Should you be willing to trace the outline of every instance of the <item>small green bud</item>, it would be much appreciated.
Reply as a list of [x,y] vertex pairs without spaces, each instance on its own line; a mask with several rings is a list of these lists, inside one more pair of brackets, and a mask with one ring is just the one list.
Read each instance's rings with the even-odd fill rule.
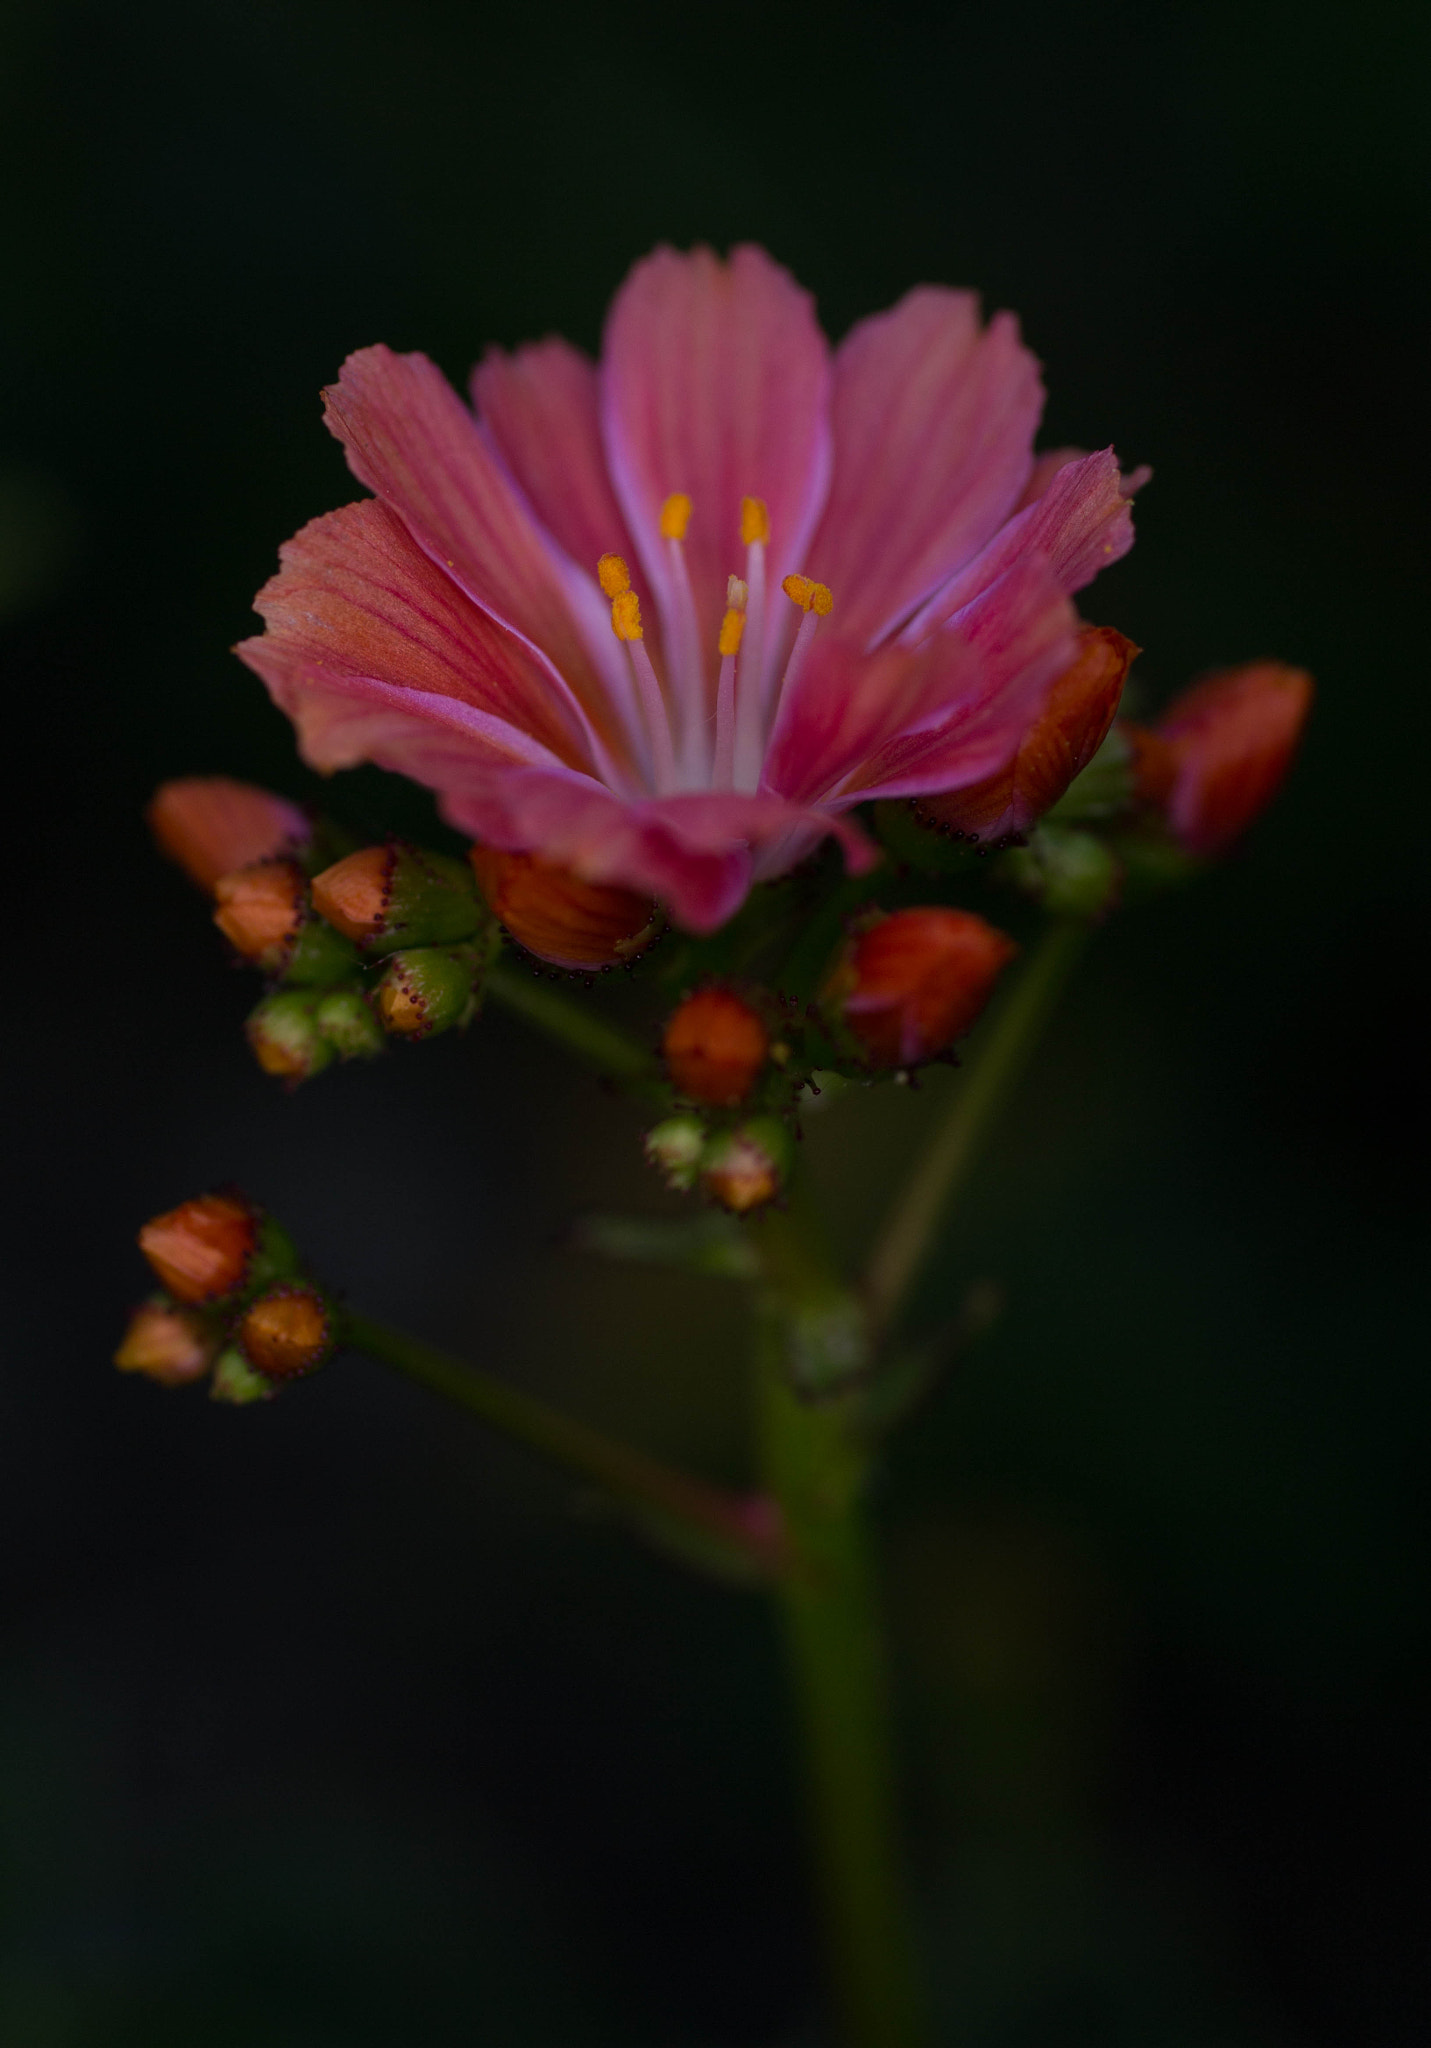
[[329,987],[350,978],[360,965],[360,957],[355,946],[321,918],[310,916],[299,926],[281,975],[284,984],[293,987]]
[[314,1010],[314,1022],[321,1035],[343,1059],[375,1057],[385,1049],[385,1035],[364,994],[357,987],[343,987],[331,991],[323,996]]
[[1059,826],[1079,824],[1121,815],[1131,808],[1135,792],[1133,747],[1125,732],[1115,725],[1091,760],[1073,780],[1064,794],[1046,815],[1049,822]]
[[702,1189],[724,1208],[741,1215],[768,1203],[780,1193],[793,1163],[793,1144],[788,1127],[776,1117],[759,1117],[711,1137],[700,1159],[699,1179]]
[[333,1060],[334,1050],[315,1023],[318,998],[308,992],[281,991],[264,999],[251,1013],[246,1026],[249,1041],[263,1071],[296,1082],[310,1078]]
[[250,1365],[239,1350],[230,1346],[221,1353],[214,1366],[210,1394],[211,1399],[231,1405],[246,1405],[273,1399],[275,1387]]
[[1119,861],[1102,840],[1089,833],[1045,824],[1036,829],[1028,846],[1005,854],[1006,872],[1022,891],[1039,899],[1050,913],[1096,918],[1110,908],[1121,885],[1122,871]]
[[477,1008],[476,977],[481,962],[478,949],[469,945],[444,949],[430,948],[405,949],[392,955],[376,990],[377,1011],[383,1027],[390,1034],[416,1039],[469,1023]]
[[688,1192],[694,1187],[708,1133],[699,1118],[686,1114],[665,1119],[645,1134],[644,1151],[648,1162],[662,1174],[668,1187],[677,1192]]

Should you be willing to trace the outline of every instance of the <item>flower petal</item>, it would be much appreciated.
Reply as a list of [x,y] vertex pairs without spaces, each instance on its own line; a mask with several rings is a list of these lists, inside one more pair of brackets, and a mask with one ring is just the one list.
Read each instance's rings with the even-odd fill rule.
[[398,515],[426,556],[446,569],[480,608],[529,644],[571,688],[610,751],[625,761],[631,757],[629,687],[595,580],[577,570],[546,535],[483,437],[472,415],[433,363],[421,354],[399,355],[381,345],[355,352],[344,364],[338,382],[325,392],[327,424],[346,448],[350,469]]
[[833,404],[835,461],[829,499],[805,568],[832,588],[842,630],[869,645],[886,636],[987,542],[1016,504],[1030,471],[1032,442],[1043,405],[1043,389],[1036,360],[1022,344],[1014,317],[1002,313],[982,329],[977,298],[969,293],[927,286],[912,291],[891,310],[857,325],[836,352]]
[[729,573],[744,571],[745,551],[739,536],[742,496],[763,498],[770,512],[770,580],[804,567],[803,559],[827,489],[830,460],[828,351],[808,294],[758,247],[741,246],[724,263],[704,247],[684,255],[663,247],[635,268],[613,302],[606,329],[601,376],[603,430],[610,473],[639,556],[669,632],[676,602],[670,563],[658,529],[662,505],[672,493],[685,492],[694,506],[683,549],[695,600],[705,692],[713,693],[718,635]]
[[[469,601],[457,585],[420,550],[402,521],[383,504],[369,499],[312,521],[280,550],[281,569],[254,600],[268,631],[237,649],[301,726],[305,747],[331,753],[330,743],[317,741],[318,724],[302,705],[310,681],[355,702],[347,684],[374,684],[388,707],[410,693],[414,706],[447,700],[481,716],[455,725],[475,731],[491,719],[520,736],[523,756],[536,752],[581,767],[592,767],[597,753],[583,711],[563,682],[520,640]],[[324,766],[349,765],[358,758],[351,737],[341,743],[344,760],[324,759]],[[432,713],[451,729],[452,711]]]

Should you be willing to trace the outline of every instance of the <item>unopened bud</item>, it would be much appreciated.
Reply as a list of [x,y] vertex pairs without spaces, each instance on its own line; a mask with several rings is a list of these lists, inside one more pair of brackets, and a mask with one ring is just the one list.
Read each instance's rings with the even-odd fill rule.
[[228,1346],[220,1354],[214,1367],[210,1393],[211,1400],[230,1405],[246,1405],[271,1400],[276,1394],[276,1386],[254,1369],[236,1347]]
[[586,881],[569,869],[547,863],[529,854],[503,852],[491,847],[473,846],[470,857],[479,884],[494,916],[523,947],[550,964],[574,970],[593,970],[634,959],[652,941],[659,927],[659,911],[649,899],[617,886]]
[[689,1192],[694,1186],[708,1135],[704,1125],[694,1116],[680,1115],[664,1120],[647,1132],[643,1143],[647,1161],[662,1174],[668,1187],[677,1192]]
[[916,808],[931,821],[973,839],[992,843],[1024,832],[1057,801],[1103,743],[1116,713],[1129,666],[1140,649],[1113,628],[1086,626],[1080,631],[1077,658],[1054,682],[1041,712],[1028,729],[1011,761],[996,774],[971,787],[920,798]]
[[313,1011],[313,1022],[321,1036],[344,1059],[375,1057],[385,1049],[385,1035],[367,999],[358,988],[339,988],[330,992],[317,1001]]
[[300,1378],[316,1370],[330,1355],[336,1338],[335,1319],[326,1298],[311,1284],[301,1283],[276,1286],[250,1303],[235,1331],[235,1340],[248,1364],[267,1380],[280,1382]]
[[732,1130],[718,1133],[709,1140],[701,1159],[699,1177],[701,1188],[725,1209],[741,1215],[771,1202],[781,1191],[793,1162],[793,1144],[787,1127],[776,1117],[751,1119]]
[[312,828],[300,808],[265,789],[223,777],[197,777],[165,782],[156,792],[146,813],[150,829],[163,852],[180,865],[198,886],[211,894],[220,878],[253,863],[289,854],[306,846]]
[[1174,773],[1166,802],[1167,818],[1176,837],[1189,852],[1208,857],[1225,851],[1266,808],[1285,777],[1311,705],[1314,683],[1305,671],[1265,660],[1214,674],[1176,699],[1159,722],[1155,734],[1171,752]]
[[398,1036],[419,1039],[469,1022],[477,1009],[476,978],[480,963],[477,950],[467,945],[444,949],[418,948],[393,953],[376,990],[377,1013],[385,1032]]
[[164,1288],[180,1302],[188,1304],[215,1302],[237,1294],[245,1284],[259,1246],[261,1214],[240,1196],[214,1194],[198,1196],[147,1222],[139,1234],[139,1246]]
[[459,860],[397,842],[358,851],[319,874],[313,882],[313,901],[319,913],[367,954],[380,956],[407,947],[451,943],[473,937],[487,920],[467,866]]
[[266,998],[251,1012],[245,1027],[248,1040],[263,1071],[294,1083],[310,1078],[332,1062],[335,1049],[317,1024],[318,995],[296,990],[282,991]]
[[710,986],[686,997],[668,1019],[663,1036],[663,1051],[670,1078],[679,1092],[709,1106],[726,1107],[740,1103],[749,1093],[768,1056],[771,1042],[764,1022],[751,1005],[729,990]]
[[219,1347],[219,1338],[202,1316],[157,1297],[135,1310],[113,1362],[122,1371],[142,1373],[164,1386],[190,1385],[208,1373]]
[[973,1024],[988,1000],[997,977],[1017,949],[1007,936],[972,913],[943,906],[896,911],[851,937],[825,993],[827,1006],[856,1042],[865,1058],[879,1067],[906,1067],[940,1054]]
[[302,873],[295,861],[265,859],[219,877],[214,886],[215,904],[214,921],[243,959],[271,974],[279,971],[287,959],[303,919],[306,889]]

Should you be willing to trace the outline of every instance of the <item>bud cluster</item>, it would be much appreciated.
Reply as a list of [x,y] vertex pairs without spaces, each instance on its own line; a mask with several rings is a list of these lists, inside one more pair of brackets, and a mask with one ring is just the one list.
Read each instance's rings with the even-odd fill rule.
[[302,1271],[294,1245],[281,1227],[240,1193],[227,1191],[198,1196],[145,1223],[137,1241],[161,1288],[134,1312],[114,1360],[117,1366],[173,1388],[210,1378],[212,1398],[236,1405],[267,1399],[286,1381],[307,1376],[325,1362],[337,1340],[338,1314],[327,1294]]

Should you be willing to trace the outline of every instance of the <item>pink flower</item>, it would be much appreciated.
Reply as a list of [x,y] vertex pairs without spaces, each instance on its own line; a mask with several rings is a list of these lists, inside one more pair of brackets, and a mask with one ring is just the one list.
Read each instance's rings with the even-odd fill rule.
[[558,338],[486,357],[473,376],[474,417],[427,358],[372,346],[350,357],[325,401],[355,476],[377,495],[313,521],[281,550],[281,570],[255,600],[268,629],[238,649],[295,723],[304,757],[322,771],[373,761],[433,787],[448,820],[477,837],[661,899],[685,927],[709,931],[733,914],[754,881],[784,871],[833,831],[856,867],[873,856],[847,812],[867,798],[943,792],[982,782],[1008,763],[1076,649],[1072,594],[1132,544],[1128,491],[1112,454],[1033,459],[1043,395],[1038,366],[1006,313],[983,325],[972,294],[921,286],[829,351],[807,294],[761,250],[746,245],[729,258],[661,249],[636,267],[613,302],[600,367]]

